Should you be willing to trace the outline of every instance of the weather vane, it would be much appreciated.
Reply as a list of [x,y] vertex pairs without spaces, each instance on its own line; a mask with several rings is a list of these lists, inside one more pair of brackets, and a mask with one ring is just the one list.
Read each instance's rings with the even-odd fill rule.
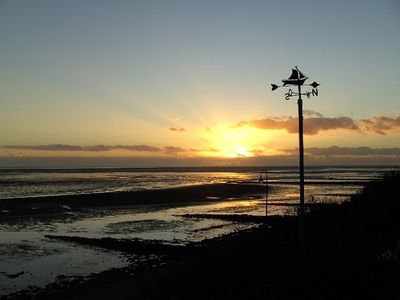
[[[283,84],[282,86],[279,86],[275,84],[271,84],[272,90],[273,91],[280,87],[284,87],[289,86],[297,86],[297,92],[294,92],[290,87],[285,95],[285,100],[290,100],[291,97],[298,96],[298,119],[299,141],[299,170],[300,176],[299,180],[300,190],[300,227],[300,253],[301,261],[303,260],[304,252],[304,154],[303,131],[303,115],[302,96],[306,96],[308,98],[312,96],[318,96],[318,88],[319,84],[315,81],[310,84],[304,84],[308,77],[303,74],[296,66],[292,71],[291,76],[287,79],[282,80]],[[302,93],[300,88],[304,85],[305,86],[311,86],[312,88],[311,92],[309,91]]]
[[[285,95],[285,100],[290,100],[291,97],[296,96],[305,96],[309,99],[311,95],[314,96],[318,96],[318,91],[317,87],[320,85],[318,83],[314,81],[310,84],[304,84],[304,82],[309,78],[303,74],[296,66],[295,69],[292,69],[292,73],[290,77],[287,79],[282,80],[283,84],[282,86],[279,86],[275,84],[271,84],[272,90],[273,91],[280,87],[284,87],[288,85],[298,86],[298,92],[294,92],[290,88]],[[301,86],[304,86],[303,85],[307,86],[311,86],[313,88],[311,92],[310,91],[304,92],[306,93],[301,93]]]

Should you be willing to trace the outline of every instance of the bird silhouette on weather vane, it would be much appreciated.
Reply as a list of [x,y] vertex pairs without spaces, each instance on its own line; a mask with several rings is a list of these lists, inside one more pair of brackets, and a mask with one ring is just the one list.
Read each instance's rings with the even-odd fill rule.
[[[304,84],[308,77],[303,74],[296,66],[293,70],[292,68],[292,73],[288,79],[282,79],[283,85],[279,86],[275,84],[271,84],[272,90],[273,91],[281,87],[291,86],[295,86],[299,87],[299,92],[294,92],[290,87],[289,89],[285,95],[285,100],[290,100],[291,97],[298,96],[301,98],[302,95],[307,97],[308,99],[312,96],[318,96],[318,88],[317,88],[320,84],[314,81],[310,84]],[[301,93],[300,87],[302,86],[311,86],[313,89],[310,91],[305,91],[307,92]]]

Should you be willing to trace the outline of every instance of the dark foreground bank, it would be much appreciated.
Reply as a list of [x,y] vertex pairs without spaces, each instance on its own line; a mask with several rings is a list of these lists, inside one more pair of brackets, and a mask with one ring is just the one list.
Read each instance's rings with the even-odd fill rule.
[[[380,180],[367,185],[361,193],[353,197],[349,202],[341,204],[320,204],[308,209],[305,221],[305,254],[302,260],[299,257],[298,217],[273,217],[268,220],[238,217],[238,221],[261,223],[259,227],[222,237],[185,248],[173,248],[172,255],[165,252],[167,263],[158,264],[150,261],[132,274],[128,268],[108,271],[86,280],[71,281],[58,285],[54,285],[35,293],[14,295],[14,298],[27,299],[238,299],[398,299],[400,295],[399,290],[400,203],[397,196],[400,183],[400,173],[394,173],[384,177]],[[121,244],[121,241],[73,241],[100,247],[116,247],[128,253],[134,252],[137,245]],[[152,244],[149,249],[154,252],[164,250]]]

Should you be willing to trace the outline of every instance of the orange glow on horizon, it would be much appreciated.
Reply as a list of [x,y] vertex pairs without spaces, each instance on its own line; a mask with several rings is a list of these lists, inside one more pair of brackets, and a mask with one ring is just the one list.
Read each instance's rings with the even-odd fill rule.
[[197,129],[186,126],[187,129],[177,132],[167,129],[169,134],[164,134],[165,141],[160,141],[156,144],[150,143],[146,143],[130,144],[121,142],[117,144],[88,144],[84,145],[74,144],[45,144],[21,146],[11,146],[14,148],[0,148],[0,157],[6,157],[10,156],[21,157],[86,157],[91,158],[98,157],[152,158],[169,158],[173,157],[188,158],[239,158],[263,156],[273,156],[285,154],[281,149],[290,149],[294,147],[290,144],[296,142],[296,138],[282,138],[288,135],[284,130],[269,130],[261,129],[249,126],[238,126],[231,123],[222,123],[207,127],[197,128]]
[[229,125],[218,125],[213,127],[205,129],[201,134],[202,137],[205,141],[214,151],[203,151],[199,153],[201,156],[224,157],[228,158],[241,157],[248,157],[271,154],[275,153],[275,151],[264,146],[270,139],[273,134],[271,131],[262,130],[255,128],[246,126],[240,127]]

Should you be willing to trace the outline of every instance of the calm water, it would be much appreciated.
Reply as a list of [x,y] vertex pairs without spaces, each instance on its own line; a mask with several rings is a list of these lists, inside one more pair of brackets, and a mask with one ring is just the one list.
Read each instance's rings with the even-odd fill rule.
[[[128,170],[124,171],[118,170],[35,170],[0,170],[0,199],[9,198],[69,194],[77,194],[154,189],[211,183],[246,181],[257,181],[260,168],[231,168],[224,172],[188,172],[183,169],[170,172],[157,171],[149,172],[140,172]],[[348,183],[371,179],[375,177],[378,173],[391,170],[391,168],[326,168],[314,168],[306,169],[305,177],[308,182],[318,181],[330,183],[335,182]],[[269,173],[269,181],[274,182],[296,182],[298,178],[298,168],[270,168]]]
[[[0,254],[2,258],[0,262],[0,296],[31,287],[41,287],[66,277],[83,276],[113,268],[126,266],[132,262],[122,253],[46,239],[44,234],[52,234],[97,237],[157,239],[165,242],[184,243],[202,240],[255,225],[216,220],[187,219],[180,216],[187,213],[244,214],[265,215],[265,205],[264,194],[250,198],[222,200],[210,199],[210,203],[186,203],[178,206],[158,205],[147,205],[130,207],[95,209],[80,211],[67,210],[62,218],[44,219],[0,219]],[[77,194],[154,189],[209,183],[248,181],[258,181],[259,169],[249,169],[223,170],[226,172],[186,172],[175,170],[171,172],[140,172],[132,170],[57,170],[32,171],[6,170],[0,171],[0,199],[8,198],[68,194]],[[334,201],[342,201],[360,189],[363,181],[375,178],[380,173],[392,169],[372,168],[313,168],[306,170],[306,199],[312,195],[318,202],[328,198]],[[275,168],[268,171],[271,187],[269,202],[289,202],[298,201],[298,187],[295,183],[298,179],[297,168]],[[270,206],[269,214],[282,214],[288,208],[277,206]],[[7,216],[7,211],[0,211],[1,216]]]

